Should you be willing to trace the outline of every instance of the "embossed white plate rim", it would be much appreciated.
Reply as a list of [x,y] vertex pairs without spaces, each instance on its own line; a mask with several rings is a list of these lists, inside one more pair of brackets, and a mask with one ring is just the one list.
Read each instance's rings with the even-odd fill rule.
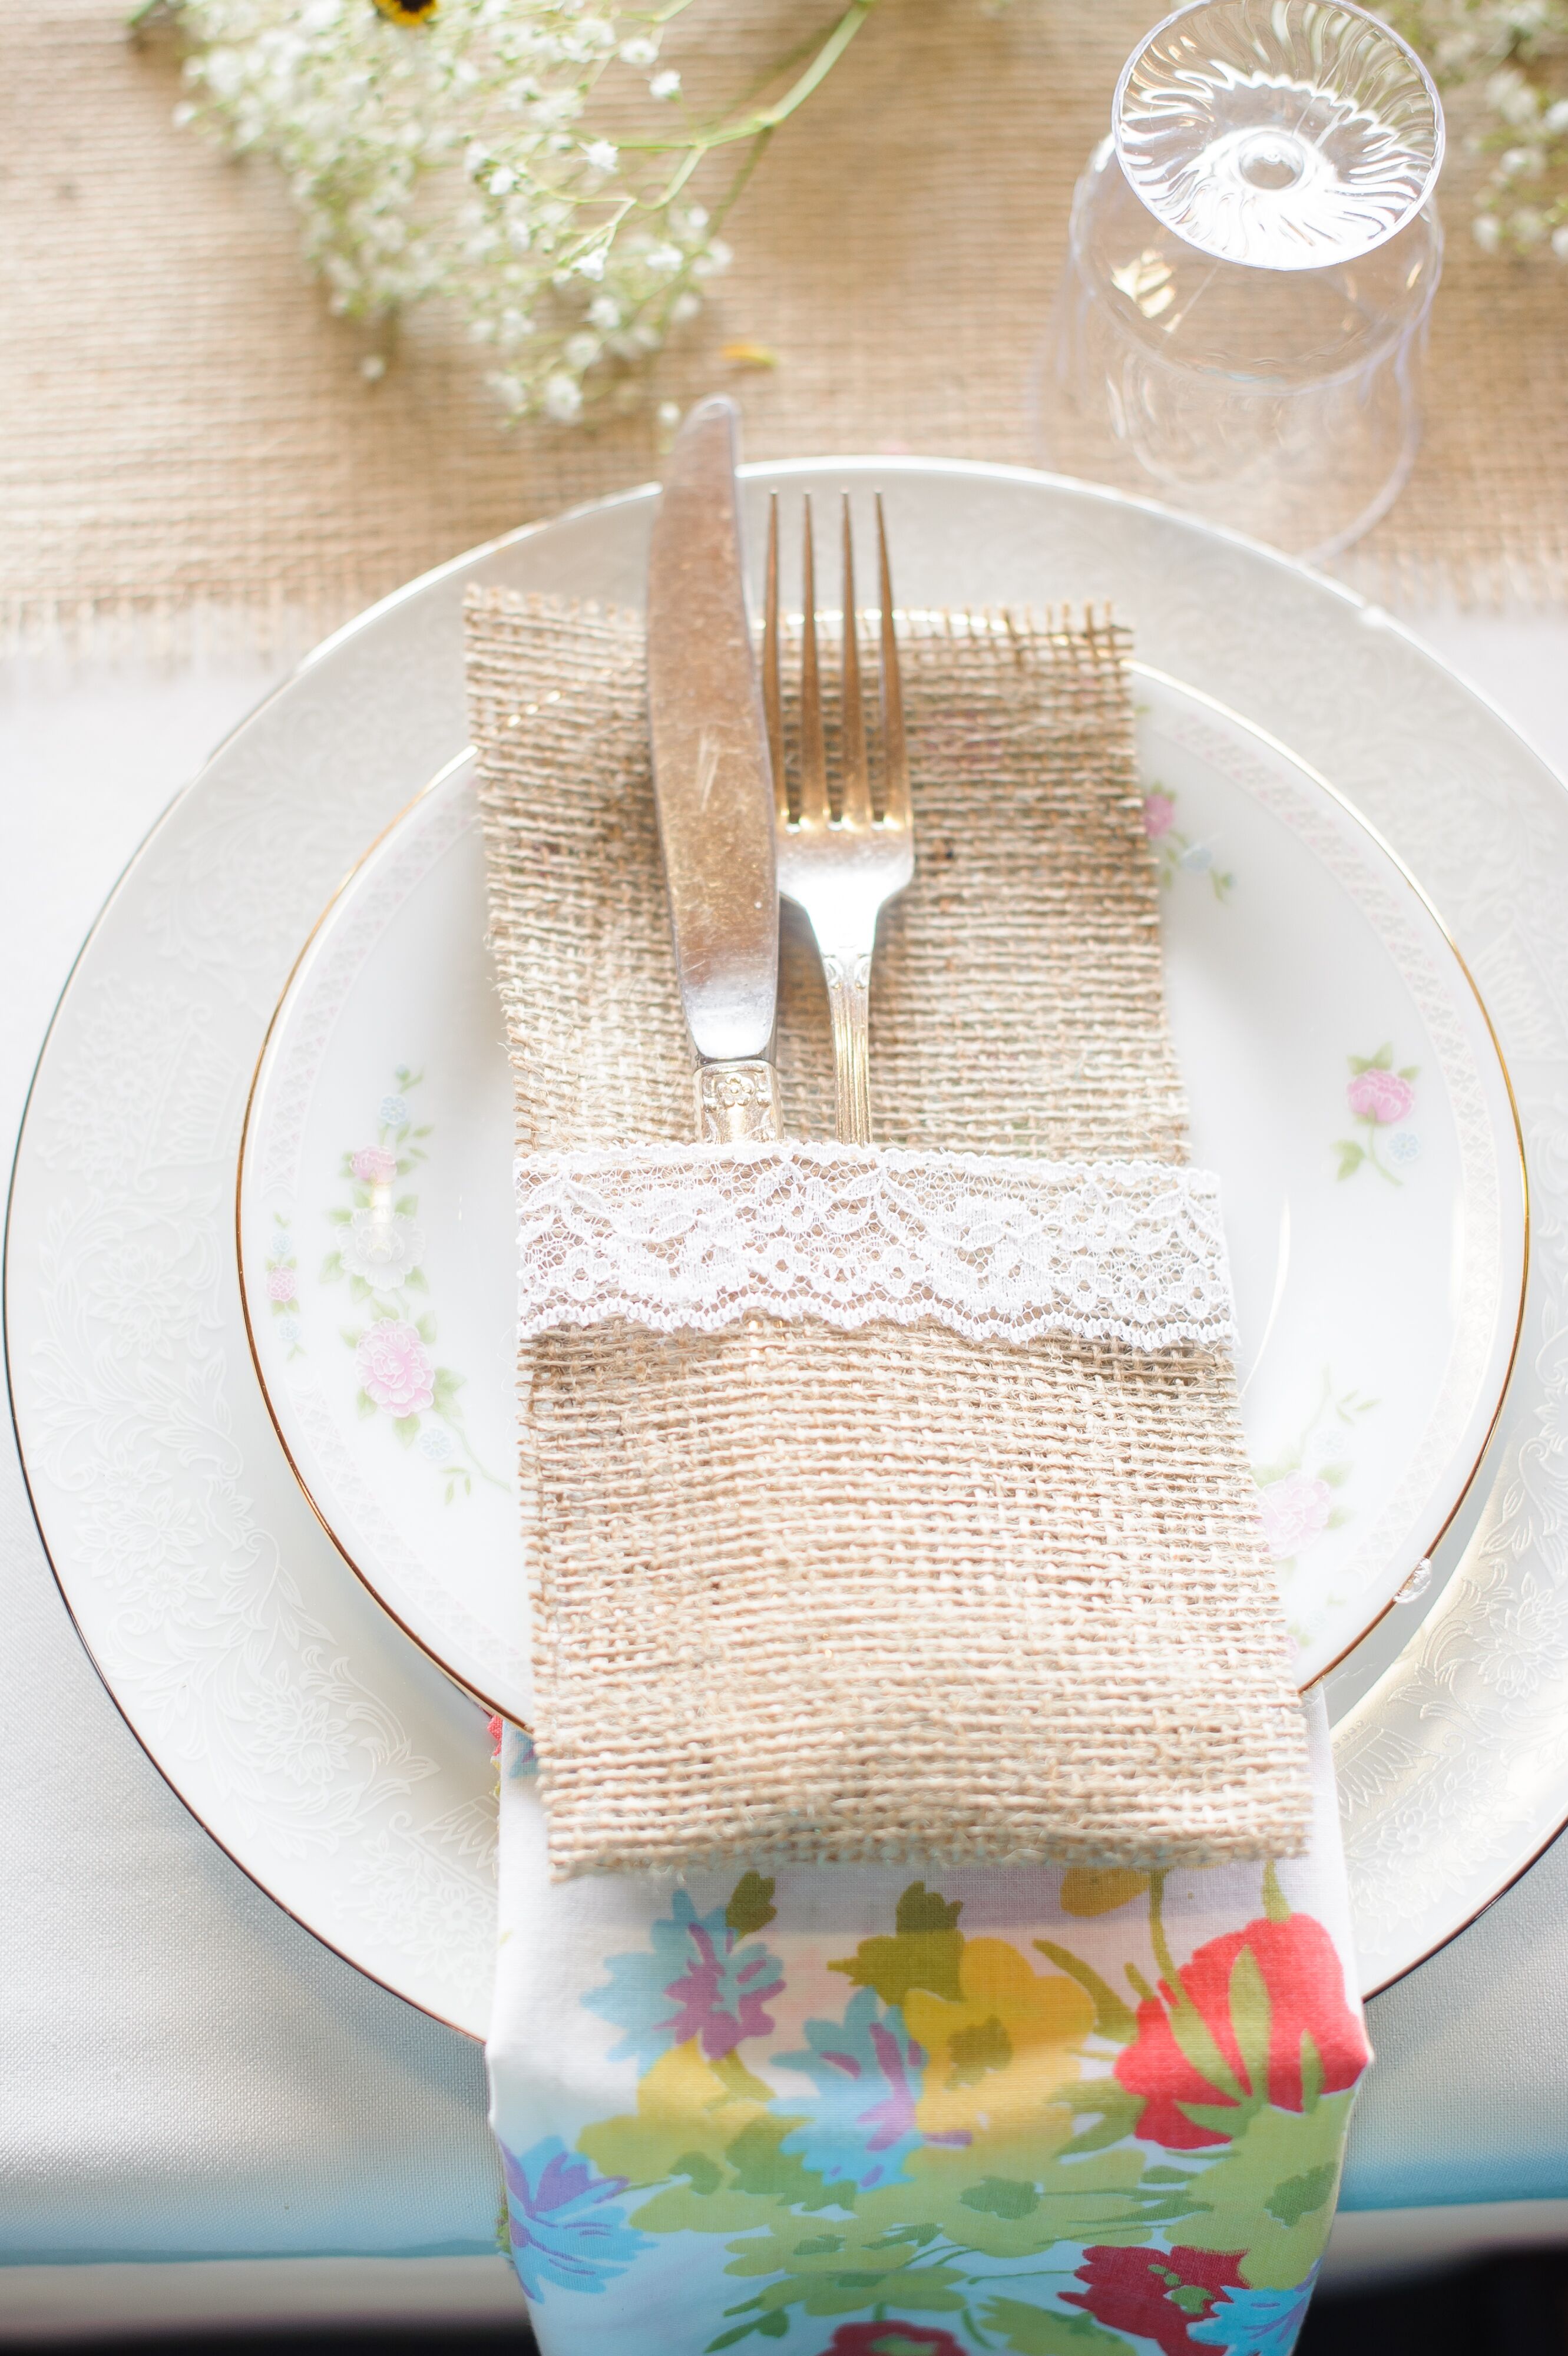
[[[999,594],[992,577],[970,582],[967,558],[977,541],[968,503],[993,496],[985,529],[1034,582],[1049,546],[1057,571],[1038,594],[1114,593],[1133,614],[1144,643],[1254,710],[1281,716],[1283,734],[1344,776],[1351,801],[1402,838],[1431,814],[1433,777],[1446,785],[1460,825],[1412,854],[1452,915],[1471,963],[1501,961],[1512,996],[1504,1027],[1537,1021],[1549,1066],[1568,1066],[1568,1039],[1545,979],[1561,946],[1537,879],[1568,873],[1568,806],[1559,781],[1520,733],[1402,626],[1348,590],[1237,535],[1191,524],[1147,502],[1021,467],[893,458],[794,462],[746,470],[751,480],[877,478],[892,498],[926,490],[947,584],[977,604]],[[1337,1732],[1352,1880],[1373,1912],[1360,1925],[1368,1989],[1386,1985],[1435,1950],[1530,1865],[1568,1815],[1568,1766],[1561,1730],[1568,1691],[1568,1644],[1510,1645],[1510,1629],[1533,1612],[1555,1638],[1567,1584],[1561,1492],[1536,1431],[1564,1380],[1534,1345],[1541,1314],[1554,1319],[1563,1274],[1539,1249],[1513,1404],[1507,1404],[1481,1524],[1434,1612]],[[235,770],[275,749],[280,706],[295,711],[334,656],[374,669],[365,635],[440,592],[409,636],[427,656],[434,635],[456,645],[456,585],[473,572],[524,580],[542,533],[575,532],[564,550],[567,586],[597,517],[651,498],[644,486],[455,558],[334,633],[234,734],[171,808],[131,865],[79,958],[49,1033],[29,1102],[7,1211],[6,1364],[35,1512],[74,1619],[81,1566],[65,1558],[57,1495],[45,1503],[29,1444],[32,1378],[17,1379],[18,1211],[71,1004],[102,964],[104,927],[130,888],[144,889],[159,844],[198,798],[208,805]],[[1482,1723],[1481,1706],[1458,1686],[1479,1648],[1502,1671],[1513,1661],[1542,1681],[1532,1716],[1511,1686],[1489,1786],[1449,1806],[1442,1786],[1455,1757],[1487,1767],[1488,1753],[1429,1735],[1435,1692],[1456,1730]],[[338,1953],[435,2013],[479,2035],[483,2008],[416,1995],[394,1959],[379,1958],[327,1908],[300,1905],[250,1840],[227,1834],[209,1826],[247,1871]],[[1364,726],[1349,734],[1302,675],[1299,644],[1304,619],[1350,686],[1378,648],[1377,690]],[[1539,1194],[1538,1141],[1550,1155],[1563,1145],[1560,1086],[1509,1049]],[[100,1668],[129,1724],[199,1821],[199,1774],[161,1753],[113,1662]],[[1521,830],[1533,838],[1488,901],[1483,879],[1487,851]],[[1388,1914],[1378,1857],[1412,1859],[1403,1913]],[[1228,595],[1246,616],[1240,636],[1222,627]],[[389,654],[383,684],[394,701],[405,680]],[[1482,788],[1503,804],[1477,831]],[[1433,861],[1452,870],[1452,887],[1432,876]]]

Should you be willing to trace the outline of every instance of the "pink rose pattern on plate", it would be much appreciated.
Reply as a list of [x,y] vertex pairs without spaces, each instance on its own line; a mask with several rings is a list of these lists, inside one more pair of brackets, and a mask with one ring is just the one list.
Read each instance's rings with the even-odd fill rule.
[[435,1371],[417,1328],[405,1321],[389,1317],[373,1322],[357,1346],[356,1364],[363,1392],[378,1408],[397,1419],[418,1417],[434,1406]]
[[1339,1159],[1337,1176],[1343,1181],[1369,1166],[1396,1188],[1403,1183],[1394,1164],[1408,1166],[1419,1158],[1421,1148],[1417,1134],[1404,1126],[1415,1106],[1414,1082],[1419,1078],[1419,1066],[1393,1066],[1393,1045],[1386,1042],[1371,1057],[1348,1056],[1350,1076],[1346,1088],[1346,1100],[1362,1136],[1334,1141]]
[[1260,1509],[1269,1554],[1285,1570],[1321,1537],[1352,1518],[1342,1494],[1354,1473],[1354,1435],[1361,1421],[1380,1403],[1354,1389],[1336,1390],[1331,1371],[1326,1368],[1310,1412],[1290,1443],[1272,1462],[1253,1465],[1253,1477],[1260,1492]]
[[368,1185],[391,1183],[398,1175],[398,1162],[396,1154],[388,1149],[378,1145],[360,1149],[349,1157],[349,1170],[354,1178]]
[[[349,1199],[328,1212],[338,1239],[319,1271],[322,1283],[345,1284],[364,1322],[342,1329],[342,1339],[355,1352],[359,1412],[365,1418],[386,1417],[401,1446],[417,1451],[445,1485],[444,1503],[472,1494],[474,1477],[500,1485],[473,1452],[457,1399],[465,1377],[434,1357],[437,1323],[428,1305],[429,1286],[421,1264],[425,1240],[416,1220],[418,1199],[406,1183],[425,1157],[430,1124],[417,1124],[408,1098],[424,1076],[402,1066],[378,1105],[376,1140],[343,1152],[339,1171]],[[292,1258],[286,1271],[269,1263],[269,1292],[276,1276],[293,1271]]]
[[1334,1487],[1326,1479],[1296,1469],[1268,1484],[1262,1492],[1262,1515],[1266,1540],[1271,1556],[1277,1559],[1293,1559],[1333,1521]]
[[[1344,1494],[1356,1469],[1356,1429],[1379,1403],[1356,1390],[1337,1390],[1326,1365],[1309,1415],[1273,1462],[1251,1466],[1265,1543],[1283,1575],[1330,1529],[1341,1529],[1352,1517]],[[1298,1642],[1305,1642],[1299,1628],[1292,1630]]]
[[1143,824],[1155,857],[1160,887],[1168,888],[1181,873],[1207,875],[1215,897],[1223,903],[1234,886],[1234,876],[1218,866],[1210,845],[1195,840],[1176,826],[1176,795],[1156,780],[1143,797]]
[[294,1238],[286,1216],[277,1212],[268,1242],[263,1291],[274,1323],[274,1333],[290,1360],[304,1355],[298,1310],[298,1269]]

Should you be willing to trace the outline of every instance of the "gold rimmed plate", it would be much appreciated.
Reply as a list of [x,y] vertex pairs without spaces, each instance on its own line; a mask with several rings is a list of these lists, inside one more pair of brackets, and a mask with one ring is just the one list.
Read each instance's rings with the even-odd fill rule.
[[[16,1417],[35,1509],[66,1601],[125,1719],[197,1816],[264,1889],[341,1954],[425,2009],[482,2035],[493,1971],[494,1776],[482,1712],[398,1630],[319,1528],[280,1449],[250,1362],[234,1268],[234,1165],[243,1108],[268,1021],[309,929],[342,874],[464,742],[461,600],[470,583],[638,603],[651,489],[514,535],[410,586],[326,645],[228,742],[150,839],[93,932],[63,1000],[34,1085],[16,1166],[6,1240],[6,1344]],[[1568,807],[1552,774],[1467,688],[1358,599],[1268,552],[1117,496],[1014,469],[882,459],[751,470],[743,486],[757,545],[768,487],[883,489],[910,601],[965,606],[1110,596],[1148,659],[1254,717],[1352,797],[1428,883],[1486,992],[1517,1073],[1538,1216],[1524,1336],[1498,1431],[1439,1562],[1438,1602],[1335,1732],[1362,1984],[1376,1988],[1448,1937],[1516,1875],[1568,1815],[1561,1727],[1568,1701],[1568,1472],[1541,1439],[1565,1413],[1568,1362],[1552,1344],[1568,1312],[1568,1172],[1553,1071],[1568,1059],[1568,1029],[1552,987],[1568,862]],[[1329,1134],[1356,1139],[1343,1065]],[[1174,858],[1184,838],[1242,871],[1177,818],[1165,834]],[[1186,866],[1169,893],[1213,894],[1201,866]],[[1336,1055],[1380,1049],[1359,1033]],[[1386,1182],[1363,1169],[1344,1190]]]
[[[1160,874],[1166,985],[1199,1162],[1219,1171],[1243,1346],[1239,1369],[1262,1515],[1306,1686],[1347,1655],[1422,1571],[1473,1478],[1505,1390],[1522,1306],[1526,1235],[1522,1162],[1510,1090],[1483,1005],[1441,925],[1402,866],[1337,796],[1281,746],[1211,700],[1144,669],[1135,679],[1145,827]],[[249,1100],[237,1197],[241,1272],[255,1365],[285,1451],[326,1529],[400,1625],[486,1706],[527,1725],[532,1707],[525,1579],[514,1480],[510,1079],[485,937],[484,866],[470,762],[459,755],[366,856],[324,916],[278,1003]]]

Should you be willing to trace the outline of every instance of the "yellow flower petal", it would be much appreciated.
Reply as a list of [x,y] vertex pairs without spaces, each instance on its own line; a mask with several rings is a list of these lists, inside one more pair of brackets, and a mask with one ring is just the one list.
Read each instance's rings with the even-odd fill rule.
[[1005,1941],[981,1937],[965,1942],[961,1968],[961,1997],[957,2002],[925,1990],[910,1989],[903,2006],[906,2025],[929,2056],[924,2092],[917,2114],[923,2131],[933,2136],[966,2132],[976,2137],[1009,2133],[1039,2117],[1056,2093],[1079,2074],[1079,2049],[1093,2027],[1094,2007],[1082,1987],[1063,1975],[1036,1975],[1026,1957]]
[[1064,1873],[1059,1898],[1065,1912],[1079,1918],[1094,1916],[1118,1909],[1147,1891],[1150,1882],[1149,1873],[1122,1869],[1098,1870],[1077,1869]]

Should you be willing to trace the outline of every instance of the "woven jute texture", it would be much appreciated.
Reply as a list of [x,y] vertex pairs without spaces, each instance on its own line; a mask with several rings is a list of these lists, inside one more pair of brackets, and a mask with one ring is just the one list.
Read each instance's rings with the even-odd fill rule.
[[[1308,1820],[1303,1730],[1225,1357],[1192,1349],[1157,1356],[1053,1337],[1024,1347],[976,1344],[937,1326],[848,1332],[757,1319],[717,1334],[664,1336],[622,1324],[542,1337],[520,1353],[522,1487],[533,1599],[536,1723],[554,1871],[685,1867],[743,1858],[1193,1863],[1297,1850]],[[914,884],[886,917],[872,992],[875,1111],[882,1141],[1052,1156],[1183,1155],[1185,1112],[1162,1004],[1155,884],[1139,814],[1122,634],[1110,626],[924,616],[911,620],[904,664],[918,853]],[[690,1138],[691,1065],[674,981],[647,749],[641,627],[635,619],[484,592],[469,599],[469,689],[489,859],[492,928],[515,1082],[520,1151]],[[786,930],[778,1050],[788,1132],[830,1134],[832,1100],[826,1002],[810,944]]]
[[[364,337],[331,317],[298,259],[296,226],[277,174],[262,159],[234,166],[170,123],[178,68],[166,42],[129,43],[114,0],[34,0],[8,11],[0,91],[0,643],[123,619],[179,638],[228,626],[297,641],[473,542],[658,472],[654,403],[728,386],[744,398],[750,456],[890,451],[1029,461],[1028,372],[1049,313],[1073,178],[1105,128],[1119,63],[1157,9],[1147,0],[1023,0],[989,14],[974,0],[884,0],[824,86],[779,134],[726,226],[736,257],[711,307],[659,362],[646,411],[605,431],[500,430],[479,359],[439,316],[411,319],[378,386],[360,376]],[[1568,596],[1568,409],[1562,393],[1568,275],[1552,262],[1488,263],[1467,237],[1464,117],[1455,117],[1445,200],[1452,233],[1433,330],[1426,441],[1407,492],[1348,569],[1382,595]],[[671,37],[693,94],[729,100],[835,9],[787,0],[699,0]],[[737,341],[771,348],[777,369],[748,369],[722,357]]]

